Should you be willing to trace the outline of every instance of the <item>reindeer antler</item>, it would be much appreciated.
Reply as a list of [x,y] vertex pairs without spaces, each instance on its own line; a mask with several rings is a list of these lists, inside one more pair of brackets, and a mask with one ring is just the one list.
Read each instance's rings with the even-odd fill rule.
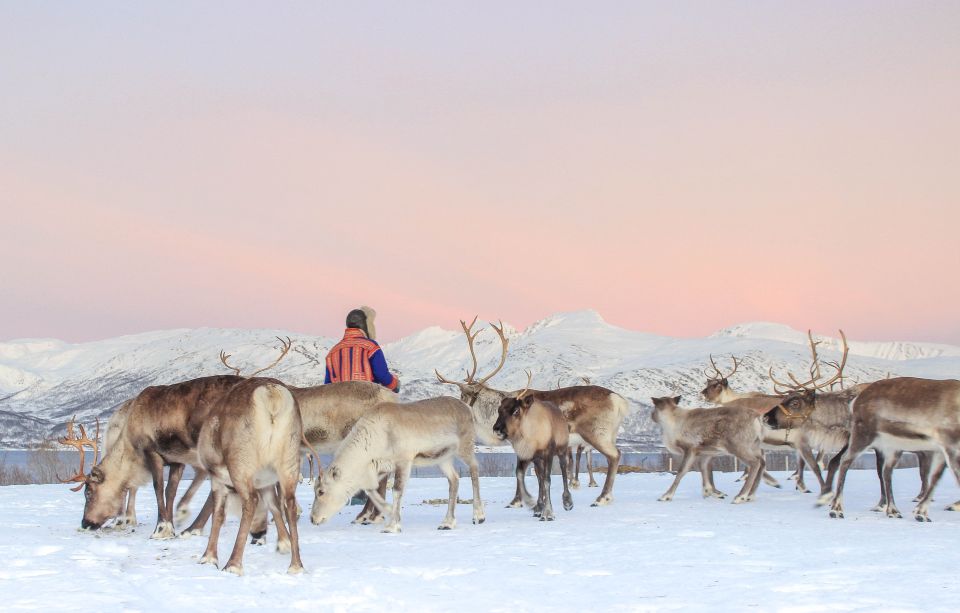
[[737,359],[736,356],[731,356],[733,363],[733,368],[729,374],[725,374],[717,367],[710,353],[709,358],[712,368],[714,372],[714,376],[705,370],[704,373],[708,379],[716,379],[720,380],[729,378],[736,373],[742,361]]
[[525,388],[517,394],[516,399],[520,400],[530,393],[530,387],[532,380],[532,371],[528,369],[524,369],[527,375],[527,382]]
[[85,456],[84,447],[89,446],[94,452],[95,456],[94,461],[94,465],[99,463],[99,442],[100,427],[99,418],[96,419],[96,429],[93,441],[88,437],[85,427],[81,424],[77,425],[81,436],[77,437],[74,430],[75,422],[75,417],[70,420],[66,424],[67,436],[58,438],[58,442],[63,445],[73,447],[77,449],[80,455],[80,463],[78,473],[68,479],[61,479],[57,477],[62,483],[79,483],[76,487],[69,488],[73,491],[79,491],[83,486],[86,480],[85,465]]
[[[471,331],[477,320],[476,315],[469,327],[463,319],[460,323],[467,338],[468,346],[472,360],[472,370],[468,370],[465,383],[469,385],[483,386],[486,382],[500,371],[504,365],[507,357],[509,341],[504,334],[502,320],[499,327],[495,324],[490,324],[500,338],[502,346],[502,352],[500,361],[497,367],[490,373],[478,381],[474,380],[478,367],[478,362],[475,351],[474,344],[475,339],[482,330],[475,332]],[[453,384],[459,383],[446,378],[435,369],[435,373],[440,383]]]
[[779,381],[773,376],[772,367],[768,370],[769,377],[774,384],[775,392],[781,394],[791,391],[818,391],[831,386],[839,380],[843,380],[843,370],[847,360],[849,349],[844,332],[840,329],[843,350],[841,360],[825,362],[837,371],[834,376],[824,382],[817,382],[821,378],[820,361],[816,348],[820,341],[814,342],[812,333],[808,331],[808,337],[814,362],[810,368],[811,378],[804,382],[799,381],[789,370],[787,374],[792,383],[787,383]]
[[290,337],[282,338],[278,336],[276,339],[280,341],[281,345],[281,350],[280,354],[274,362],[246,376],[241,375],[241,369],[237,367],[233,366],[228,363],[228,359],[232,357],[232,354],[227,354],[222,349],[220,352],[220,360],[227,368],[234,371],[235,375],[247,378],[251,378],[261,373],[274,367],[285,357],[292,347],[292,341]]

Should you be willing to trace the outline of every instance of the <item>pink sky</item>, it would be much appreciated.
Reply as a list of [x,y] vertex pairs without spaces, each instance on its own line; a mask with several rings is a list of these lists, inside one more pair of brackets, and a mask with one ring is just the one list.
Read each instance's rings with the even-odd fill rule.
[[5,4],[0,9],[0,150],[0,338],[55,337],[78,341],[170,327],[273,327],[314,334],[338,335],[346,310],[363,303],[378,308],[380,336],[388,341],[429,325],[451,326],[473,314],[522,326],[555,312],[592,307],[617,326],[676,336],[699,336],[737,322],[762,319],[830,332],[842,326],[852,338],[960,342],[960,181],[960,5],[953,3],[808,2],[793,6],[746,3],[661,4],[483,3],[483,9],[440,2],[416,4],[270,5],[240,3],[170,6]]

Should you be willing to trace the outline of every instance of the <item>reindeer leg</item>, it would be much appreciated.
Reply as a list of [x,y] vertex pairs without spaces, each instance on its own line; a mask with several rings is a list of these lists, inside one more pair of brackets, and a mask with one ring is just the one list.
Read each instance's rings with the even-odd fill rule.
[[213,485],[208,501],[210,507],[213,515],[213,520],[207,546],[204,554],[199,561],[200,564],[212,564],[218,568],[218,542],[220,531],[225,519],[225,504],[226,492],[224,487]]
[[[401,531],[401,506],[402,498],[406,484],[410,477],[412,466],[409,462],[397,463],[394,480],[392,507],[390,513],[389,521],[382,531],[386,533],[397,533]],[[368,495],[372,500],[373,498],[368,491]],[[444,524],[440,524],[442,530]]]
[[712,465],[713,458],[710,456],[702,456],[700,463],[700,468],[702,480],[702,493],[704,498],[713,497],[720,499],[725,498],[725,494],[716,488],[713,480]]
[[[854,422],[851,432],[847,449],[844,453],[840,463],[839,473],[837,480],[837,490],[833,498],[829,515],[832,518],[844,518],[842,495],[847,472],[855,459],[873,443],[873,436],[866,432],[862,432],[856,428],[856,422]],[[818,499],[818,505],[823,503]]]
[[764,456],[761,452],[752,457],[747,453],[737,456],[748,465],[749,476],[745,479],[744,484],[741,490],[733,499],[733,504],[738,504],[754,500],[756,490],[759,485],[765,464]]
[[277,544],[276,551],[279,553],[289,553],[291,545],[290,540],[290,536],[286,528],[284,517],[285,513],[280,506],[285,504],[279,492],[279,485],[277,484],[260,490],[261,504],[265,506],[273,516],[277,532]]
[[190,486],[176,506],[176,519],[181,522],[186,520],[190,513],[190,504],[196,493],[202,485],[208,474],[205,470],[199,467],[194,467],[194,477]]
[[532,510],[534,517],[541,517],[544,506],[543,494],[544,496],[544,479],[543,474],[542,461],[539,456],[535,456],[533,460],[535,473],[538,483],[538,494],[537,501]]
[[827,472],[816,506],[819,506],[831,501],[833,496],[833,485],[835,476],[839,467],[840,462],[844,454],[848,448],[848,444],[845,444],[831,459],[827,467]]
[[574,507],[572,496],[569,490],[568,473],[569,469],[568,458],[565,456],[558,456],[563,487],[562,501],[564,509],[568,511]]
[[[917,452],[920,473],[922,486],[921,492],[917,501],[921,500],[926,496],[927,490],[931,489],[931,484],[939,480],[946,468],[946,464],[942,453],[926,451],[928,452]],[[932,503],[932,496],[930,499]]]
[[[798,447],[798,452],[802,461],[809,465],[811,471],[817,480],[822,492],[825,486],[825,482],[821,473],[819,467],[811,449],[806,443],[801,443]],[[801,472],[797,482],[797,489],[803,493],[810,493],[810,489],[807,489],[803,481]]]
[[592,460],[592,456],[593,450],[590,448],[586,448],[586,460],[587,468],[589,479],[588,487],[600,487],[594,478],[594,469]]
[[440,530],[449,530],[454,528],[456,524],[455,515],[455,509],[458,497],[459,485],[459,476],[455,470],[452,459],[442,463],[438,466],[448,480],[448,507],[446,516],[438,528]]
[[874,449],[877,475],[880,483],[880,499],[876,505],[869,510],[877,512],[885,511],[887,506],[887,494],[883,477],[883,467],[885,463],[885,457],[883,452],[878,449]]
[[291,560],[288,570],[288,574],[299,574],[303,572],[303,566],[300,554],[298,530],[298,507],[295,495],[299,465],[295,472],[291,471],[287,478],[281,477],[278,484],[280,499],[289,531]]
[[892,487],[892,473],[902,454],[901,452],[897,452],[885,461],[882,470],[884,486],[887,493],[887,504],[885,510],[886,516],[892,518],[902,518],[902,515],[897,508],[895,502]]
[[[930,522],[928,511],[929,505],[933,498],[933,492],[939,481],[944,473],[946,466],[942,455],[937,452],[922,452],[925,453],[931,453],[932,457],[928,458],[929,463],[928,465],[929,473],[926,487],[924,488],[923,495],[912,512],[916,521],[923,522]],[[952,510],[948,506],[946,510]]]
[[683,477],[692,467],[696,458],[696,452],[690,449],[684,449],[682,460],[675,479],[670,487],[659,499],[659,501],[671,501]]
[[165,518],[172,527],[174,525],[173,520],[173,514],[174,504],[178,486],[184,471],[185,465],[181,463],[171,463],[169,471],[165,494]]
[[601,506],[609,504],[613,501],[612,490],[615,479],[622,455],[619,449],[616,447],[615,440],[601,440],[592,435],[584,435],[582,432],[581,435],[588,444],[606,457],[607,461],[607,475],[600,494],[596,500],[591,506]]
[[200,512],[191,525],[179,535],[182,537],[186,537],[194,535],[201,535],[203,528],[214,509],[214,496],[212,488]]
[[235,486],[237,493],[240,497],[242,506],[242,513],[237,536],[231,555],[223,571],[239,575],[243,574],[242,558],[246,543],[246,538],[250,530],[257,507],[260,502],[260,495],[258,491],[252,488],[252,483],[244,483],[238,487],[235,480]]
[[555,517],[552,506],[551,489],[551,478],[553,454],[547,452],[541,459],[541,468],[543,488],[542,489],[543,506],[541,512],[540,521],[553,521]]
[[[579,479],[581,455],[584,447],[578,445],[576,452],[576,459],[574,471],[572,472],[569,484],[569,487],[575,489],[579,489],[580,485]],[[574,458],[573,457],[573,448],[572,446],[567,449],[566,457],[569,465],[573,465]]]
[[482,524],[485,520],[485,514],[482,502],[480,497],[479,482],[479,466],[475,456],[474,448],[472,439],[461,443],[461,447],[459,452],[459,456],[464,463],[468,466],[470,473],[473,497],[473,524]]
[[[377,508],[368,496],[367,501],[361,511],[351,523],[366,525],[379,522],[383,520],[383,515]],[[384,475],[379,482],[377,491],[384,499],[387,486],[388,476]]]
[[535,504],[533,498],[526,489],[524,481],[524,477],[527,469],[530,464],[530,460],[521,460],[518,458],[517,462],[516,473],[517,487],[514,499],[508,504],[506,508],[520,508],[524,506],[531,507]]
[[158,510],[157,524],[154,532],[151,536],[152,539],[166,539],[174,537],[174,529],[172,519],[168,518],[165,506],[163,466],[164,463],[162,457],[151,451],[144,453],[144,457],[147,467],[152,475]]

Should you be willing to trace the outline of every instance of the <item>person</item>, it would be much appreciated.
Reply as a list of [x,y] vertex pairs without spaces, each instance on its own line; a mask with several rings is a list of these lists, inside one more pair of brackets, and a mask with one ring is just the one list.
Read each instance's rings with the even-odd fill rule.
[[326,356],[326,367],[325,384],[346,381],[373,381],[397,393],[400,387],[398,378],[390,372],[386,360],[380,347],[376,340],[376,332],[374,322],[376,314],[372,308],[364,306],[350,311],[346,318],[346,329],[342,340],[333,347]]

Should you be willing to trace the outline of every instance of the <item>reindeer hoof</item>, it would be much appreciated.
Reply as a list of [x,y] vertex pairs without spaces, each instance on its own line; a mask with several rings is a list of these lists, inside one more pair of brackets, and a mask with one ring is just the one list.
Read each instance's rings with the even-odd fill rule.
[[925,523],[927,522],[931,522],[932,520],[925,514],[917,513],[914,517],[917,522]]
[[590,505],[593,507],[610,505],[609,504],[613,501],[612,496],[608,495],[609,496],[600,497]]
[[388,525],[383,528],[381,532],[384,533],[400,533],[401,529],[399,525]]
[[304,569],[303,566],[296,566],[290,565],[292,566],[288,567],[287,574],[292,575],[299,575],[304,573]]
[[198,564],[205,565],[210,564],[214,566],[214,567],[218,567],[218,561],[216,556],[205,555],[199,560]]
[[[658,501],[664,502],[668,502],[672,500],[673,497],[669,495],[665,494],[658,498]],[[596,503],[594,503],[590,506],[596,506]]]
[[190,538],[194,536],[198,536],[202,534],[201,530],[197,529],[190,530],[184,530],[176,537],[182,539],[186,539]]
[[565,498],[563,501],[563,508],[567,511],[572,510],[574,506],[574,504],[572,498]]
[[480,514],[473,516],[473,524],[477,525],[478,524],[483,524],[485,521],[485,515],[481,514]]
[[578,481],[570,481],[569,484],[569,488],[572,489],[580,489],[580,482]]
[[521,508],[524,506],[522,502],[518,500],[514,500],[507,504],[505,508]]
[[224,572],[227,572],[239,576],[243,576],[243,570],[241,565],[231,564],[224,568]]
[[894,518],[898,519],[902,518],[902,514],[898,511],[894,511],[892,512],[887,512],[886,515],[889,518]]
[[544,515],[540,517],[539,521],[554,521],[555,519],[553,515]]
[[190,510],[189,507],[184,507],[176,509],[176,521],[182,522],[188,519],[190,514]]
[[290,541],[281,541],[277,543],[276,549],[277,553],[286,554],[290,553],[291,549],[291,545]]
[[823,506],[833,501],[834,495],[832,492],[828,492],[821,494],[818,498],[815,503],[815,507]]
[[250,533],[251,539],[250,543],[253,545],[265,545],[266,541],[266,530],[261,532],[254,532]]
[[945,510],[950,511],[960,511],[960,501],[958,501],[946,507],[945,506]]
[[588,485],[588,487],[590,487],[594,488],[599,487],[599,484],[596,482],[590,482]]
[[175,537],[175,533],[172,524],[168,522],[163,522],[158,525],[150,539],[161,540],[171,539]]
[[843,519],[844,515],[842,511],[832,510],[828,513],[830,518],[839,519]]

